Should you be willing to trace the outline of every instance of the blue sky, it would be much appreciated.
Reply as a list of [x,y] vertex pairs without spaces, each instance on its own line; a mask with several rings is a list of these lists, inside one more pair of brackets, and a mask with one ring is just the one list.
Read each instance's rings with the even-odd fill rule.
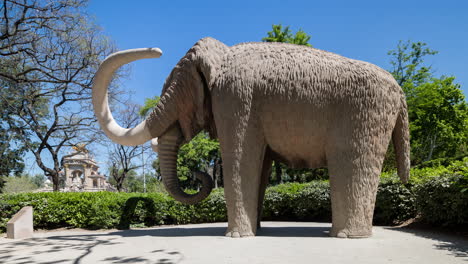
[[464,93],[468,93],[468,1],[458,0],[434,1],[430,0],[354,1],[279,1],[275,0],[265,1],[122,1],[107,1],[91,0],[88,10],[109,37],[114,41],[118,49],[124,49],[146,47],[160,47],[163,51],[163,57],[149,61],[141,61],[132,64],[132,72],[128,80],[124,82],[126,87],[135,92],[135,102],[142,104],[146,97],[160,94],[163,82],[175,64],[198,39],[208,36],[213,37],[229,45],[233,45],[241,42],[260,41],[271,28],[272,24],[290,25],[293,30],[301,29],[312,36],[310,43],[317,48],[337,53],[344,56],[373,63],[385,69],[390,69],[388,51],[395,48],[399,40],[424,41],[432,48],[440,53],[426,60],[432,65],[436,75],[453,75],[462,86]]
[[[358,0],[339,1],[335,0],[319,1],[280,1],[276,0],[262,1],[158,1],[142,0],[138,1],[118,0],[111,1],[91,0],[87,11],[102,28],[104,33],[112,39],[118,49],[125,49],[147,47],[160,47],[163,51],[163,56],[158,59],[140,61],[133,63],[130,77],[122,83],[133,95],[132,100],[142,105],[145,98],[160,94],[165,79],[178,61],[198,39],[209,36],[213,37],[229,45],[252,41],[260,41],[271,28],[272,24],[290,25],[293,31],[301,29],[312,36],[310,43],[317,48],[337,53],[350,58],[371,62],[385,69],[390,69],[388,51],[395,48],[399,40],[422,41],[440,53],[427,59],[432,66],[436,76],[445,75],[454,76],[466,95],[468,95],[468,9],[468,0],[447,0],[443,1],[423,0],[362,1]],[[101,165],[106,163],[105,149],[99,149],[96,154]],[[32,159],[28,159],[30,173],[41,172],[30,163]],[[106,169],[102,167],[102,172],[107,173]]]

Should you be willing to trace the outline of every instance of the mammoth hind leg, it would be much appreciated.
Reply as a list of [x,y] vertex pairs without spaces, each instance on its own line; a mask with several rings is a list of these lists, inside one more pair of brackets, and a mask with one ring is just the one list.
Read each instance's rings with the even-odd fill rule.
[[383,158],[371,152],[367,153],[360,153],[354,150],[337,153],[328,157],[328,164],[330,175],[331,196],[332,210],[332,228],[330,232],[331,236],[343,238],[353,238],[368,237],[372,235],[372,222],[376,196],[379,180],[380,171]]

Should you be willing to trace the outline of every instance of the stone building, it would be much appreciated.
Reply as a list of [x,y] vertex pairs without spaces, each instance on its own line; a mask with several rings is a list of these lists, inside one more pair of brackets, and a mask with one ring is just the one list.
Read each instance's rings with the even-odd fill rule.
[[106,176],[99,173],[99,167],[96,162],[88,152],[88,151],[82,148],[74,148],[75,151],[68,157],[64,159],[63,163],[64,167],[64,170],[62,174],[64,185],[63,191],[85,191],[89,192],[98,191],[113,191],[116,189],[106,181]]

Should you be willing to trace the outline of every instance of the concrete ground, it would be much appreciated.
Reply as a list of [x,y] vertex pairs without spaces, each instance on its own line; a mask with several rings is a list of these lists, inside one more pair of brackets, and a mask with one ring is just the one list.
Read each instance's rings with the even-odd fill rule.
[[241,263],[245,264],[266,263],[270,264],[279,263],[357,263],[361,264],[372,263],[444,263],[468,263],[468,238],[444,235],[402,228],[374,227],[374,234],[372,238],[364,239],[341,239],[328,237],[328,231],[331,225],[326,223],[268,222],[262,222],[263,226],[256,237],[236,239],[223,237],[227,223],[174,226],[147,229],[94,231],[80,230],[67,230],[43,232],[36,232],[33,239],[15,240],[0,238],[0,263],[172,263]]

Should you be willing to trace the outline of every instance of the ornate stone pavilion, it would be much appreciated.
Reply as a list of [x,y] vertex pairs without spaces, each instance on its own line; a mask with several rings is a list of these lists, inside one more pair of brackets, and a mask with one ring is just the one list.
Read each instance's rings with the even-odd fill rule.
[[64,166],[64,171],[62,175],[65,185],[63,191],[85,191],[89,192],[102,191],[113,191],[116,189],[107,182],[105,175],[101,175],[99,171],[99,167],[96,162],[84,147],[74,147],[74,152],[70,153],[69,157],[65,158],[63,162]]

